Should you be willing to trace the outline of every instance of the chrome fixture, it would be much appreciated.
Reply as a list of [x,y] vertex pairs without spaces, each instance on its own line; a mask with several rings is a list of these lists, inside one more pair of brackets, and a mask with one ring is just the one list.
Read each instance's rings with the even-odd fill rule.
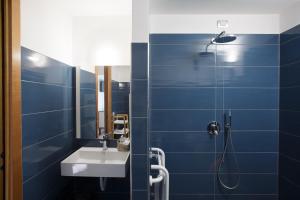
[[209,46],[213,44],[222,44],[231,42],[235,40],[236,40],[237,37],[236,36],[231,34],[227,35],[225,31],[223,31],[216,36],[217,37],[212,38],[210,42],[206,45],[205,50],[204,52],[199,52],[200,56],[207,56],[215,53],[212,52],[209,52],[208,49]]
[[207,127],[207,130],[210,135],[218,135],[220,131],[220,125],[217,121],[213,121],[209,123]]
[[217,44],[228,43],[233,41],[236,40],[237,37],[234,35],[226,35],[226,33],[227,32],[223,31],[221,33],[211,40],[210,44]]
[[107,183],[107,178],[105,177],[100,177],[99,180],[100,189],[103,193],[105,191]]
[[[221,158],[218,163],[217,170],[217,178],[219,182],[222,187],[229,190],[233,190],[240,186],[240,181],[240,174],[239,176],[240,171],[236,155],[234,153],[234,148],[232,140],[232,117],[231,112],[230,110],[227,117],[227,113],[224,114],[224,144],[223,151],[221,157]],[[226,185],[223,181],[221,175],[221,170],[223,165],[225,161],[225,156],[227,152],[228,154],[228,148],[230,144],[230,148],[231,147],[234,159],[235,164],[237,168],[237,172],[233,173],[238,175],[237,179],[236,184],[232,186]]]
[[107,143],[108,139],[108,135],[106,134],[104,134],[102,138],[101,140],[100,138],[100,142],[102,145],[103,150],[107,150],[108,148]]

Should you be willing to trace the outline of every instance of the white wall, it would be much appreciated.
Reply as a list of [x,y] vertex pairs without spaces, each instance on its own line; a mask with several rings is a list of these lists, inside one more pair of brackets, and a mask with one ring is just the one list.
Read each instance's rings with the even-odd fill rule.
[[72,55],[73,59],[73,63],[80,66],[85,69],[89,71],[94,71],[94,66],[102,66],[109,65],[107,66],[120,65],[130,65],[131,61],[130,55],[131,47],[131,15],[111,15],[109,16],[85,17],[73,17],[73,32],[72,36],[73,44]]
[[280,21],[280,26],[281,32],[283,32],[289,29],[290,29],[295,26],[300,24],[300,2],[298,3],[297,3],[284,10],[281,14]]
[[72,18],[70,14],[69,6],[68,1],[54,0],[21,0],[21,45],[58,60],[67,64],[72,64]]
[[230,33],[241,34],[245,33],[250,34],[269,34],[274,33],[278,34],[280,32],[279,23],[279,15],[274,14],[270,15],[150,15],[150,32],[153,33],[217,33],[221,31],[221,30],[217,28],[217,20],[229,20],[229,27],[225,30]]
[[149,1],[152,1],[150,0],[132,0],[132,42],[137,43],[147,43],[149,39],[149,13]]
[[131,72],[131,66],[112,66],[112,80],[114,80],[120,82],[130,82],[131,76],[130,78]]
[[[130,0],[21,0],[21,45],[65,63],[74,66],[80,65],[89,71],[93,71],[90,66],[97,64],[109,64],[126,65],[130,64],[131,23],[132,5]],[[82,17],[74,17],[76,16],[84,16]],[[83,34],[81,37],[79,34]]]

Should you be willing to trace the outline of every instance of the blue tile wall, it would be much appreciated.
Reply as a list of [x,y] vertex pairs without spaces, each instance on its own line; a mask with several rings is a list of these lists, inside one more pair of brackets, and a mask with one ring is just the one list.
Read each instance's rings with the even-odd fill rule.
[[[150,136],[150,146],[156,146],[162,148],[166,153],[166,164],[170,174],[170,200],[184,199],[206,199],[231,200],[246,199],[273,200],[278,199],[278,173],[279,107],[279,36],[270,34],[245,34],[237,35],[237,39],[231,43],[220,45],[212,45],[208,48],[209,54],[201,54],[205,49],[206,45],[214,35],[208,34],[151,34],[150,39],[150,67],[149,72],[150,104]],[[216,120],[223,124],[223,113],[231,110],[233,118],[233,142],[240,168],[241,183],[240,187],[233,191],[223,190],[216,179],[216,161],[220,158],[224,142],[223,131],[216,137],[209,136],[206,130],[208,122]],[[225,157],[225,181],[229,180],[236,171],[231,165],[234,154],[230,153]],[[286,81],[286,84],[294,83]]]
[[300,98],[300,84],[299,80],[300,66],[300,25],[298,25],[293,28],[284,32],[280,36],[280,78],[280,148],[279,171],[280,178],[279,181],[280,188],[279,193],[280,199],[285,200],[299,199],[300,195],[299,191],[300,187],[299,175],[300,167],[300,152],[299,148],[300,142],[300,136],[298,128],[293,125],[293,123],[298,124],[300,119],[300,106],[299,102]]
[[29,49],[22,47],[21,51],[22,89],[22,135],[23,149],[22,153],[23,165],[23,183],[24,191],[23,196],[24,200],[32,200],[55,199],[62,189],[69,183],[69,179],[60,175],[60,162],[74,150],[75,123],[74,96],[74,88],[75,84],[74,79],[74,68]]
[[81,137],[85,139],[95,139],[96,137],[96,113],[97,115],[96,108],[96,78],[94,73],[89,72],[82,69],[80,69],[80,96],[81,122]]
[[[80,81],[81,125],[81,139],[76,140],[78,148],[83,146],[90,147],[97,147],[101,146],[98,140],[94,139],[96,138],[96,81],[95,74],[81,69],[80,72]],[[77,199],[82,198],[87,199],[91,198],[96,200],[97,199],[113,200],[111,199],[130,200],[130,173],[128,169],[126,178],[114,179],[108,179],[107,183],[107,187],[105,191],[100,190],[99,182],[99,178],[73,178],[71,187],[68,198],[73,199]],[[117,113],[128,113],[129,98],[130,84],[123,82],[122,83],[124,87],[120,87],[119,82],[112,82],[113,111]],[[107,144],[110,146],[114,146],[113,141],[111,141]],[[118,102],[119,99],[123,100]]]
[[130,198],[130,176],[125,177],[127,178],[113,178],[107,179],[107,183],[105,191],[101,191],[99,184],[99,178],[89,177],[74,177],[73,180],[71,187],[69,190],[70,195],[65,199],[82,199],[86,200],[90,199],[97,200],[113,200],[117,199],[124,200],[129,200]]
[[129,114],[129,101],[130,87],[130,83],[128,82],[124,82],[112,81],[112,111],[116,114]]
[[148,104],[148,43],[132,43],[132,58],[131,91],[131,135],[131,177],[131,200],[147,200],[148,198],[148,154],[148,140],[147,136],[148,118],[147,110]]

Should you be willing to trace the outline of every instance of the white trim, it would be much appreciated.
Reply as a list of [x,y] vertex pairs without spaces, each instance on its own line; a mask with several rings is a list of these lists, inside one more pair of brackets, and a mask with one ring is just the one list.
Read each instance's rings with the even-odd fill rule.
[[80,111],[81,113],[80,104],[80,68],[78,65],[76,68],[76,81],[75,79],[76,85],[76,138],[81,138],[81,115]]

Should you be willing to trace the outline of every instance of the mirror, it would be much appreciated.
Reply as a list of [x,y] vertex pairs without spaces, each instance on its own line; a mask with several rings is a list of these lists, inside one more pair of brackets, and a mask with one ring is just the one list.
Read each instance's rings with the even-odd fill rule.
[[84,139],[99,139],[106,134],[112,139],[118,139],[121,137],[130,137],[130,82],[131,66],[95,66],[95,73],[86,71],[77,67],[76,72],[76,137]]

